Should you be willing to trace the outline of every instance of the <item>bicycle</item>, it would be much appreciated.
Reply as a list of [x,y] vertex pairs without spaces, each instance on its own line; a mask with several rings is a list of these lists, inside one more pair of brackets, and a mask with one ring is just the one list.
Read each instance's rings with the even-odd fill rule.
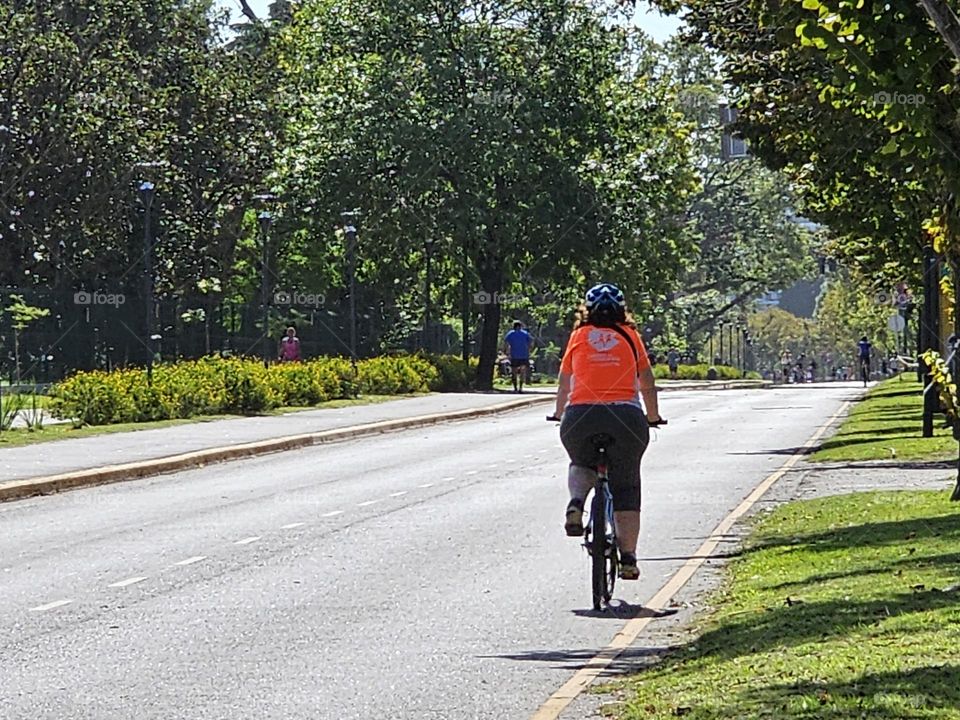
[[[589,438],[597,453],[596,476],[588,522],[585,528],[583,545],[591,559],[591,586],[594,611],[600,611],[604,603],[609,604],[612,598],[619,568],[619,547],[615,529],[613,498],[609,483],[608,466],[608,449],[614,444],[614,439],[605,433],[599,433]],[[650,427],[659,427],[668,423],[662,417],[657,423],[650,423]],[[548,416],[546,421],[553,422],[561,421],[555,416]],[[602,529],[595,526],[602,518]]]
[[868,383],[869,371],[869,360],[864,358],[860,358],[859,362],[860,376],[863,383],[864,387],[866,387]]

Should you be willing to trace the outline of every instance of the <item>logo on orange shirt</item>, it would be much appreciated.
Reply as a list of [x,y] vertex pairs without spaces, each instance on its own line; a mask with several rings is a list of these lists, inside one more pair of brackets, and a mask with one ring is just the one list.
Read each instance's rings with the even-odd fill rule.
[[620,341],[615,332],[605,329],[595,328],[590,330],[588,337],[589,344],[598,352],[607,352],[616,347]]

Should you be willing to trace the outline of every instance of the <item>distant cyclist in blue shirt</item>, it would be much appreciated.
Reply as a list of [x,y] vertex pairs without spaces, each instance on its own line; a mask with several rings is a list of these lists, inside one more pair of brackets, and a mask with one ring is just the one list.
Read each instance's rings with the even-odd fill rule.
[[870,370],[870,362],[872,345],[868,340],[867,336],[863,336],[857,343],[858,349],[858,362],[862,381],[866,388]]
[[534,341],[531,335],[523,328],[523,324],[519,321],[515,321],[512,329],[505,337],[505,349],[509,355],[514,389],[515,392],[522,392],[523,386],[530,364],[530,353],[534,345]]

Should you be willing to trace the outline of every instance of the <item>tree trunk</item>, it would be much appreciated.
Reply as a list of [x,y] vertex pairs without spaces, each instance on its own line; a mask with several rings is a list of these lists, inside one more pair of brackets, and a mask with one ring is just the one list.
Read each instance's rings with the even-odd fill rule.
[[960,61],[960,21],[947,2],[943,0],[919,0],[920,4],[934,25],[936,29],[956,59]]
[[[479,361],[476,378],[476,388],[482,390],[492,389],[499,337],[501,314],[500,297],[503,285],[503,273],[500,259],[489,254],[481,253],[477,267],[483,293],[477,300],[482,302],[482,322]],[[488,231],[489,247],[493,247],[492,234]]]

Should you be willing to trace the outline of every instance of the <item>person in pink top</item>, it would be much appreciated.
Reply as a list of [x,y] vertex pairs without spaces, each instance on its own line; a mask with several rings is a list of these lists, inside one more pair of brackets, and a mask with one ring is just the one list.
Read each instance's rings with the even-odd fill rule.
[[301,358],[300,340],[296,336],[296,330],[293,326],[287,328],[286,334],[282,339],[280,343],[279,362],[299,362]]

